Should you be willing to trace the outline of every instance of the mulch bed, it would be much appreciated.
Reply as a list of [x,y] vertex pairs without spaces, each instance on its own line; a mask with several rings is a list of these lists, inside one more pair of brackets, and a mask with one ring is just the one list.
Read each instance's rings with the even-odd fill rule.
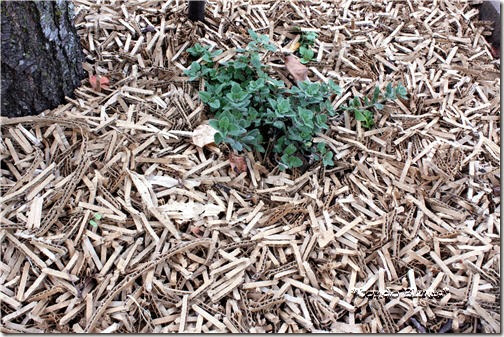
[[[76,24],[86,55],[85,69],[91,75],[106,76],[110,83],[99,88],[86,79],[69,102],[38,117],[2,118],[0,240],[1,244],[0,293],[3,332],[383,332],[500,332],[500,67],[485,39],[488,24],[477,21],[478,11],[465,1],[326,1],[312,2],[292,1],[220,1],[207,4],[207,24],[187,21],[185,0],[115,2],[75,0]],[[197,42],[225,50],[232,56],[234,48],[247,45],[249,28],[268,36],[279,48],[287,49],[299,39],[298,29],[318,32],[314,60],[308,64],[312,82],[331,78],[345,90],[333,103],[336,108],[355,95],[369,95],[376,85],[401,82],[407,87],[409,99],[392,103],[376,114],[376,126],[367,132],[348,112],[330,120],[330,130],[320,136],[334,152],[335,167],[325,169],[317,163],[303,170],[283,174],[270,162],[247,152],[245,172],[238,170],[226,147],[194,145],[193,130],[210,117],[196,94],[201,83],[189,82],[182,72],[191,62],[186,49]],[[279,55],[271,52],[264,60],[276,77],[292,82]]]

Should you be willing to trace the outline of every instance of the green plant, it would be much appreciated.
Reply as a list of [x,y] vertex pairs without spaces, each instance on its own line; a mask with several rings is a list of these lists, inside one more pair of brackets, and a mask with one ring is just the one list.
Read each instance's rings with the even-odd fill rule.
[[312,60],[314,56],[314,51],[309,47],[313,46],[317,37],[318,36],[316,32],[309,31],[311,32],[303,32],[300,41],[299,53],[301,57],[300,62],[304,64],[308,63]]
[[374,115],[371,109],[375,109],[380,110],[384,108],[383,103],[387,101],[393,101],[399,97],[403,99],[407,99],[407,92],[405,87],[400,82],[394,89],[390,83],[385,87],[385,93],[381,92],[378,86],[375,87],[371,100],[366,97],[363,97],[363,103],[359,97],[355,97],[351,100],[350,100],[348,105],[343,105],[341,109],[346,110],[354,113],[356,120],[361,121],[363,127],[369,129],[374,125]]
[[315,32],[313,31],[309,31],[307,32],[303,32],[302,35],[301,40],[301,44],[304,45],[312,46],[317,38],[318,36],[319,35]]
[[[192,80],[205,79],[205,90],[198,93],[203,103],[207,104],[214,117],[208,123],[217,131],[214,137],[216,144],[227,143],[235,152],[255,150],[259,152],[265,152],[264,139],[268,139],[268,144],[274,144],[271,149],[281,170],[290,169],[302,166],[305,162],[322,161],[323,166],[333,166],[333,153],[327,149],[324,143],[314,144],[313,139],[317,134],[328,129],[327,120],[336,113],[331,104],[331,99],[336,95],[341,95],[341,88],[331,80],[326,83],[313,83],[309,81],[302,81],[288,89],[283,82],[270,76],[267,68],[261,61],[266,53],[275,51],[276,47],[269,42],[268,36],[258,34],[249,29],[252,40],[245,49],[237,48],[235,57],[224,64],[217,64],[214,60],[222,51],[210,51],[208,47],[197,44],[187,50],[196,59],[184,73]],[[313,40],[317,37],[312,34],[307,37]]]
[[99,213],[95,213],[93,217],[94,218],[89,221],[89,224],[95,227],[97,227],[99,222],[102,218],[102,215]]
[[328,118],[326,114],[335,115],[329,99],[332,95],[341,93],[340,88],[330,80],[327,84],[300,82],[288,90],[283,82],[270,77],[260,59],[267,52],[276,50],[275,46],[269,42],[267,35],[259,35],[250,30],[249,33],[252,39],[245,49],[238,49],[235,58],[224,65],[216,65],[213,59],[220,51],[211,52],[208,48],[197,44],[187,50],[191,55],[201,59],[200,63],[194,61],[186,72],[191,80],[205,78],[205,91],[198,92],[201,100],[210,107],[210,111],[215,114],[215,118],[210,120],[209,124],[218,131],[215,135],[216,145],[223,142],[230,145],[232,149],[238,151],[255,149],[260,152],[265,152],[262,140],[266,137],[274,142],[273,152],[276,153],[280,169],[302,167],[304,158],[308,157],[313,160],[323,160],[324,165],[332,165],[328,151],[323,152],[311,141],[316,134],[328,128],[326,123]]
[[305,64],[312,60],[314,55],[314,51],[313,50],[309,48],[304,46],[300,46],[299,51],[300,54],[302,58],[300,60],[301,63]]

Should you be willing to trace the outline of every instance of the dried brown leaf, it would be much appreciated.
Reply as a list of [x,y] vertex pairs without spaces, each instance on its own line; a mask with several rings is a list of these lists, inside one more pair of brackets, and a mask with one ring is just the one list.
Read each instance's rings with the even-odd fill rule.
[[197,127],[193,132],[192,141],[196,146],[202,147],[209,144],[214,143],[214,136],[217,131],[209,125],[207,124],[202,124]]
[[296,81],[303,81],[308,79],[307,75],[308,73],[308,68],[304,65],[293,55],[289,55],[285,57],[285,64],[287,69]]

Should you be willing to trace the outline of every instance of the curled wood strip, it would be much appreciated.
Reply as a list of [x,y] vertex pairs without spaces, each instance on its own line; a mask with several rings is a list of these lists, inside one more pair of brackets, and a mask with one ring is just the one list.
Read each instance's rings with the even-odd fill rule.
[[265,277],[267,279],[269,279],[275,275],[281,272],[286,271],[292,268],[296,268],[297,267],[297,263],[296,261],[292,261],[292,262],[287,263],[277,268],[269,270],[266,272]]
[[43,236],[51,227],[58,219],[63,212],[64,207],[66,206],[78,183],[79,183],[86,171],[90,164],[87,154],[88,144],[86,135],[83,139],[81,151],[81,158],[79,163],[73,174],[72,178],[68,181],[63,190],[63,194],[59,200],[53,206],[48,213],[45,218],[39,229],[34,232],[35,236]]
[[130,284],[145,272],[151,269],[160,263],[165,261],[175,255],[196,247],[205,246],[209,246],[213,240],[209,239],[200,239],[198,240],[180,243],[159,256],[154,260],[143,265],[137,268],[124,277],[121,282],[114,286],[114,288],[110,290],[97,308],[86,327],[85,332],[92,332],[99,319],[106,309],[114,297],[116,297],[124,288]]
[[238,248],[249,247],[253,246],[257,244],[257,241],[255,240],[242,240],[242,241],[229,244],[225,245],[220,249],[223,249],[225,251],[234,249]]
[[44,291],[39,292],[31,296],[26,300],[32,302],[34,301],[38,301],[46,299],[54,295],[65,291],[65,288],[59,285],[57,285],[53,287]]
[[254,312],[252,313],[259,312],[269,310],[274,306],[278,306],[284,303],[285,302],[285,298],[281,297],[283,298],[272,298],[259,302],[255,303],[249,307],[250,312]]
[[87,124],[83,122],[76,121],[72,119],[65,118],[52,116],[26,116],[24,117],[9,118],[3,117],[0,118],[0,126],[2,127],[11,125],[22,124],[29,124],[33,125],[44,124],[61,124],[73,127],[79,129],[83,132],[90,132]]

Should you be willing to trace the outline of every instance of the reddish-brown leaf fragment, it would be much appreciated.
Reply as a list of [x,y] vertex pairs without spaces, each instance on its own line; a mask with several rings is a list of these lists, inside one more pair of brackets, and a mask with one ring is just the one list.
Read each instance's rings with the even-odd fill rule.
[[308,73],[308,68],[299,61],[294,55],[287,55],[285,58],[285,64],[287,69],[296,81],[303,81],[308,79],[307,75]]
[[244,157],[235,155],[231,152],[229,157],[231,169],[235,172],[239,174],[239,173],[246,172],[247,168],[246,162]]
[[109,85],[110,82],[108,78],[104,76],[98,76],[98,81],[96,75],[93,75],[89,77],[89,81],[91,86],[93,89],[94,90],[98,92],[101,92],[101,88],[103,88],[108,89]]

